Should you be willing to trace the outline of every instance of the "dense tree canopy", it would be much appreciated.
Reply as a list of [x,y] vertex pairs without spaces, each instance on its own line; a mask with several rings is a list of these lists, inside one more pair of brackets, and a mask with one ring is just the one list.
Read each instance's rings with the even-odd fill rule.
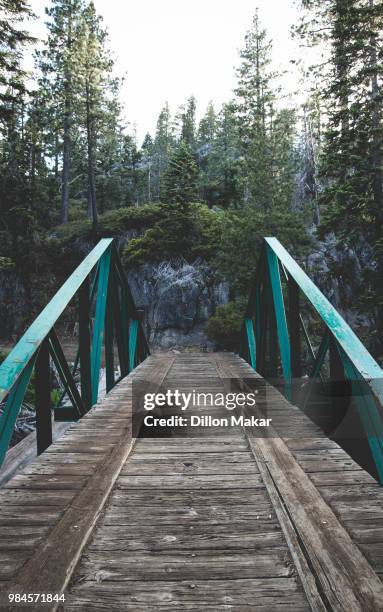
[[326,240],[329,235],[356,250],[368,244],[370,256],[364,277],[353,289],[357,306],[383,328],[383,119],[382,115],[383,5],[376,0],[301,0],[301,19],[293,31],[303,44],[320,50],[316,66],[302,65],[303,78],[314,85],[303,104],[293,103],[283,90],[282,76],[273,66],[272,43],[256,11],[240,53],[233,96],[217,109],[211,102],[204,110],[193,95],[173,114],[166,102],[159,111],[155,132],[138,144],[132,128],[123,118],[121,89],[107,32],[91,0],[51,0],[47,8],[47,40],[35,46],[35,71],[27,83],[23,69],[23,49],[34,43],[26,30],[33,16],[26,0],[0,0],[1,17],[0,24],[0,267],[17,271],[28,285],[30,275],[40,268],[43,253],[50,253],[52,240],[85,235],[90,242],[103,234],[134,229],[140,233],[125,247],[125,262],[139,264],[154,258],[205,257],[216,272],[230,283],[232,299],[242,304],[258,252],[260,239],[266,232],[275,234],[300,255],[313,239]]

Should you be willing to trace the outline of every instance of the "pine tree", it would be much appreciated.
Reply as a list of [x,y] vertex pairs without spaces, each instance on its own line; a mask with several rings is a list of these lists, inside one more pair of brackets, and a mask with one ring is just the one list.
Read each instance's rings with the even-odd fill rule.
[[372,245],[376,260],[376,273],[367,275],[362,286],[355,288],[356,295],[377,314],[381,347],[383,343],[383,266],[382,262],[383,226],[382,171],[383,147],[383,116],[381,86],[383,79],[383,4],[374,0],[327,0],[323,2],[305,0],[302,5],[306,9],[304,23],[299,32],[305,39],[309,38],[312,30],[318,30],[318,22],[321,26],[314,42],[327,46],[328,50],[325,66],[317,68],[323,83],[323,102],[326,106],[328,120],[325,132],[320,167],[323,188],[319,198],[321,213],[320,236],[333,231],[340,241],[356,248],[362,240]]
[[152,201],[153,181],[153,167],[154,145],[153,139],[148,132],[145,136],[141,149],[142,157],[143,185],[143,190],[142,188],[143,196],[143,201],[149,203]]
[[50,109],[58,124],[59,134],[57,145],[62,159],[61,182],[61,222],[65,224],[68,220],[69,208],[69,191],[71,172],[71,157],[72,133],[77,110],[76,103],[78,99],[79,83],[79,61],[81,33],[81,18],[83,10],[83,0],[52,0],[52,5],[46,10],[49,20],[47,24],[48,30],[48,38],[46,47],[38,54],[37,61],[41,73],[40,87],[45,90],[45,98],[50,101]]
[[171,118],[168,104],[167,102],[161,111],[157,121],[156,131],[153,149],[153,163],[154,167],[153,196],[154,201],[159,201],[160,199],[161,185],[164,173],[168,165],[169,159],[175,144],[175,139],[171,123]]
[[204,116],[201,120],[199,124],[197,140],[199,147],[203,147],[207,145],[211,146],[216,136],[217,130],[217,118],[213,103],[210,101],[207,108],[206,112]]
[[169,161],[169,165],[163,180],[163,194],[162,198],[166,205],[176,206],[181,211],[186,210],[191,203],[196,201],[198,196],[197,186],[198,176],[198,167],[189,145],[182,139]]
[[294,152],[295,124],[295,113],[287,109],[279,108],[277,104],[277,94],[280,90],[279,81],[280,74],[271,68],[271,58],[272,44],[260,22],[257,11],[251,27],[245,37],[245,45],[240,53],[241,63],[238,72],[238,84],[235,90],[236,97],[235,104],[238,125],[239,143],[242,161],[240,173],[243,192],[243,202],[263,211],[279,208],[288,209],[291,205],[296,167]]
[[293,197],[296,185],[295,180],[298,170],[298,151],[295,144],[296,136],[296,112],[292,109],[281,109],[275,113],[271,124],[270,133],[270,146],[271,158],[270,175],[272,179],[271,191],[272,195],[272,201],[274,210],[288,210],[292,208]]
[[33,16],[33,14],[26,0],[0,0],[0,11],[1,15],[0,24],[0,112],[0,121],[6,120],[11,114],[15,112],[15,107],[21,95],[26,94],[25,79],[25,73],[21,65],[22,52],[23,48],[26,44],[34,42],[35,39],[19,27],[20,22]]
[[97,207],[100,214],[112,209],[132,204],[131,165],[131,147],[133,146],[131,137],[126,134],[126,129],[119,117],[119,105],[116,101],[110,103],[109,112],[105,114],[101,129],[98,134],[97,143],[96,187],[97,197]]
[[84,95],[83,120],[86,133],[87,157],[88,197],[88,216],[92,219],[93,229],[97,229],[98,217],[96,187],[97,146],[104,129],[117,129],[117,119],[120,109],[113,104],[113,100],[118,96],[119,84],[118,80],[112,78],[113,61],[106,46],[107,38],[107,32],[102,26],[102,19],[96,12],[94,2],[90,2],[83,10],[80,29],[80,52],[79,61],[80,89]]
[[[351,230],[360,231],[360,222],[366,224],[366,232],[370,223],[370,215],[373,210],[377,220],[383,208],[382,195],[382,150],[383,146],[382,99],[378,89],[383,77],[382,60],[383,55],[382,44],[383,6],[372,0],[303,0],[302,6],[307,10],[298,32],[310,44],[325,46],[329,49],[325,62],[316,67],[316,73],[320,75],[323,83],[322,102],[328,117],[321,160],[321,173],[326,186],[320,201],[323,211],[323,230],[336,227],[337,219],[347,234]],[[344,223],[345,212],[350,222],[349,228]]]
[[302,128],[298,145],[298,183],[295,196],[294,208],[303,209],[307,204],[313,215],[313,222],[317,227],[320,222],[320,212],[318,202],[320,190],[319,175],[319,155],[321,150],[322,138],[322,108],[320,94],[315,88],[308,100],[302,105]]
[[242,165],[241,158],[241,149],[240,134],[234,104],[224,104],[218,118],[217,134],[212,153],[212,164],[216,169],[214,174],[218,177],[217,184],[218,192],[216,198],[216,203],[224,208],[239,208],[242,204],[243,195],[241,169]]
[[271,43],[268,39],[266,31],[262,28],[257,11],[253,20],[252,27],[245,36],[245,47],[240,51],[241,64],[237,72],[238,76],[238,84],[235,90],[236,98],[236,107],[244,166],[243,170],[244,180],[244,201],[251,202],[262,210],[270,209],[272,205],[272,187],[270,138],[270,128],[275,100],[275,92],[272,87],[277,75],[270,70],[271,58]]
[[20,23],[25,19],[33,17],[28,2],[21,0],[0,0],[0,24],[0,191],[0,255],[7,258],[26,274],[35,262],[33,251],[30,253],[26,245],[33,241],[35,222],[32,210],[33,198],[32,192],[33,170],[30,166],[30,161],[33,157],[30,147],[30,135],[28,125],[28,94],[25,82],[25,74],[22,68],[23,47],[35,40],[20,28]]
[[217,133],[218,122],[213,104],[210,102],[204,116],[201,120],[199,125],[197,139],[197,156],[200,173],[199,190],[201,194],[202,201],[206,201],[210,207],[214,204],[218,186],[216,181],[217,177],[215,161],[213,153],[215,141]]
[[194,96],[191,96],[187,101],[186,105],[183,107],[181,115],[181,138],[191,149],[194,153],[195,146],[196,134],[196,100]]

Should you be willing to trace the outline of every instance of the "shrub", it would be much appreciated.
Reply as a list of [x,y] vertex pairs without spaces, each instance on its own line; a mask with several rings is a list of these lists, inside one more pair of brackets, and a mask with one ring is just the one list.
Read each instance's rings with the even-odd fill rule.
[[[150,204],[137,207],[125,207],[109,211],[99,216],[99,222],[98,229],[96,233],[96,239],[104,237],[114,237],[132,229],[141,229],[152,226],[160,217],[160,205],[156,204]],[[87,241],[92,239],[92,222],[86,219],[82,221],[80,218],[63,225],[61,225],[55,228],[54,235],[60,244],[66,244],[79,239]]]
[[208,338],[216,343],[218,348],[227,350],[236,351],[239,349],[240,339],[245,309],[244,304],[241,300],[240,302],[230,302],[225,305],[217,307],[215,314],[208,320],[206,331]]
[[182,208],[176,204],[160,206],[161,215],[158,221],[141,236],[130,241],[123,253],[124,262],[128,265],[137,265],[151,261],[172,260],[181,257],[188,261],[193,261],[197,258],[201,257],[208,260],[216,255],[220,243],[221,229],[222,224],[219,213],[209,210],[206,205],[194,203]]
[[125,207],[109,211],[99,217],[99,228],[98,232],[101,237],[115,236],[128,230],[135,229],[140,229],[152,226],[156,221],[160,220],[161,208],[159,204],[149,204],[136,207]]

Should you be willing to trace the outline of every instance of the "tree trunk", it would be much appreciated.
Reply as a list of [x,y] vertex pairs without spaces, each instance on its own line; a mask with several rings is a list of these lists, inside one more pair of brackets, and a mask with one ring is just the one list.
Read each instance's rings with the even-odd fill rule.
[[54,165],[55,171],[54,169],[55,174],[55,178],[58,183],[59,177],[59,165],[58,154],[59,156],[58,149],[59,146],[58,141],[58,130],[56,126],[55,128],[55,141],[54,139],[55,145],[54,144],[55,149],[54,160],[55,158]]
[[69,183],[70,161],[70,144],[71,146],[70,137],[70,103],[67,96],[65,103],[64,131],[63,140],[63,159],[62,178],[61,201],[61,222],[64,224],[68,222],[69,204]]
[[[61,202],[61,222],[64,224],[68,222],[69,208],[69,188],[70,166],[71,136],[70,138],[72,106],[71,93],[72,95],[72,83],[71,79],[70,68],[66,65],[64,93],[65,99],[64,103],[65,107],[64,113],[63,138],[63,160],[62,179]],[[68,31],[66,43],[69,56],[71,54],[72,40],[72,15],[70,9],[68,17]]]
[[95,144],[95,140],[92,115],[91,106],[89,86],[87,86],[86,97],[86,109],[87,141],[88,163],[88,208],[91,212],[93,230],[96,231],[98,226],[98,220],[96,196],[95,185],[94,154]]

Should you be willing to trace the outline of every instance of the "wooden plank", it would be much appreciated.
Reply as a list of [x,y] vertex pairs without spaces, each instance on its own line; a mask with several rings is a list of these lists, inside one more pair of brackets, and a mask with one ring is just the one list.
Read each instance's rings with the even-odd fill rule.
[[346,456],[336,459],[331,457],[306,460],[299,458],[297,458],[301,467],[307,474],[311,473],[326,472],[342,472],[351,471],[354,473],[358,471],[364,471],[357,464]]
[[216,475],[189,475],[185,474],[173,476],[160,475],[154,476],[121,476],[118,481],[117,487],[120,489],[126,489],[175,490],[214,490],[230,489],[234,487],[244,489],[254,489],[263,484],[261,478],[257,473],[252,473],[248,475],[221,475],[218,479]]
[[156,526],[149,526],[143,522],[139,530],[137,525],[123,527],[124,538],[121,538],[122,531],[120,526],[109,526],[100,528],[97,533],[97,537],[92,541],[88,548],[88,552],[99,551],[109,555],[109,551],[119,550],[129,552],[139,550],[153,551],[202,550],[210,549],[219,550],[228,550],[259,549],[284,545],[285,541],[279,525],[271,519],[265,527],[264,521],[260,522],[255,521],[250,525],[236,524],[234,529],[228,529],[227,525],[211,525],[207,530],[206,526],[194,525],[179,525],[167,526],[160,530]]
[[53,506],[64,507],[72,501],[76,492],[72,490],[52,490],[48,491],[44,490],[39,490],[15,489],[9,488],[0,490],[0,507],[5,507],[9,505],[16,506],[29,506],[31,507],[44,505],[48,507]]
[[5,551],[1,551],[0,559],[1,557],[0,570],[0,591],[2,590],[2,586],[7,583],[2,582],[9,580],[13,576],[15,572],[20,570],[25,560],[25,554],[23,550],[9,550]]
[[347,530],[358,543],[359,544],[374,544],[378,542],[383,542],[383,518],[381,515],[379,518],[375,517],[373,519],[369,518],[360,517],[357,523],[354,519],[343,519],[343,524]]
[[192,461],[175,462],[170,463],[128,462],[124,467],[121,475],[140,475],[145,476],[149,475],[156,476],[165,475],[169,476],[182,474],[191,475],[231,475],[238,474],[238,475],[259,473],[254,462],[250,463],[221,462],[212,463],[208,461]]
[[107,611],[120,609],[121,602],[124,601],[124,612],[147,612],[153,610],[164,612],[186,610],[196,612],[207,609],[213,611],[230,609],[237,610],[254,610],[254,601],[259,612],[308,612],[309,608],[303,593],[294,578],[263,578],[253,579],[225,580],[146,581],[116,582],[117,581],[84,582],[77,585],[68,595],[68,599],[65,605],[65,610],[103,610]]
[[345,483],[334,486],[320,486],[318,489],[326,501],[331,503],[334,501],[347,501],[354,502],[362,501],[367,504],[371,501],[372,504],[379,504],[383,508],[383,488],[378,483],[370,484],[363,484],[355,483],[349,484]]
[[[42,539],[34,552],[23,565],[22,569],[12,578],[12,582],[2,586],[2,592],[48,592],[61,593],[65,589],[73,570],[92,531],[96,521],[114,485],[122,466],[132,450],[134,443],[130,435],[131,431],[130,423],[125,421],[125,426],[121,428],[119,442],[105,455],[97,470],[85,481],[84,485],[74,497],[50,532],[49,537]],[[72,494],[72,491],[48,491],[32,489],[14,490],[10,489],[2,491],[2,495],[33,493],[35,495],[42,493],[48,498],[54,495]],[[172,362],[172,358],[166,357],[159,364],[155,370],[158,384],[162,382]],[[39,610],[39,604],[30,607],[34,610]],[[84,454],[78,452],[80,461]],[[96,409],[91,410],[85,418],[89,418],[89,414]],[[47,477],[41,475],[42,480]]]
[[134,452],[129,458],[125,467],[136,464],[153,463],[160,465],[163,463],[169,464],[188,463],[193,462],[199,465],[220,463],[224,464],[231,463],[245,463],[247,464],[253,460],[253,456],[249,449],[246,451],[232,452],[228,450],[225,454],[207,452],[202,454],[198,454],[186,452],[163,453],[149,452],[141,452],[136,445]]
[[326,486],[338,486],[348,484],[358,484],[362,485],[369,484],[376,484],[376,480],[368,473],[362,470],[353,471],[351,470],[342,472],[337,471],[309,473],[309,476],[312,483],[319,487]]
[[270,550],[258,551],[256,555],[252,551],[244,550],[244,552],[211,550],[203,550],[196,553],[191,551],[151,552],[135,552],[128,555],[123,551],[110,551],[107,556],[101,552],[93,552],[82,559],[77,571],[77,575],[81,575],[82,580],[91,581],[111,581],[126,582],[128,589],[130,581],[143,580],[149,581],[158,580],[206,580],[206,569],[209,568],[208,580],[251,578],[272,578],[291,577],[295,575],[295,569],[285,548],[276,547]]
[[335,514],[339,517],[340,521],[344,519],[354,520],[356,524],[363,519],[378,519],[382,517],[382,505],[380,501],[366,500],[360,499],[356,501],[338,501],[336,500],[331,502],[331,506]]
[[50,525],[45,524],[37,527],[36,525],[17,526],[16,528],[15,524],[11,525],[3,526],[0,523],[0,565],[3,560],[2,557],[4,551],[17,550],[24,550],[29,548],[34,549],[41,538],[49,533],[50,529]]
[[42,479],[40,474],[19,474],[13,478],[7,483],[3,489],[5,491],[16,489],[39,490],[53,491],[54,490],[74,490],[82,488],[87,477],[78,475],[74,476],[60,475],[45,475]]
[[[251,448],[263,481],[266,487],[283,532],[293,560],[312,611],[319,612],[326,612],[326,606],[323,601],[314,576],[313,576],[309,562],[300,546],[300,543],[296,531],[273,479],[270,474],[267,465],[254,451],[256,442],[253,439],[250,443]],[[226,372],[222,366],[218,368],[223,375]]]
[[[383,608],[383,585],[374,571],[360,550],[353,542],[348,534],[283,441],[270,429],[264,432],[265,437],[252,438],[250,429],[248,439],[258,463],[266,461],[266,465],[282,499],[307,554],[326,603],[335,609],[339,609],[340,602],[343,610],[377,610]],[[226,368],[226,376],[228,371],[234,375],[230,368]]]
[[[37,457],[37,450],[36,433],[32,432],[8,451],[6,455],[3,463],[0,469],[0,486],[4,485],[7,482],[16,474]],[[71,423],[54,423],[53,421],[52,426],[53,440],[60,438],[69,427]]]
[[282,441],[276,438],[264,439],[258,438],[256,452],[262,451],[262,460],[268,461],[268,467],[275,482],[308,554],[312,565],[328,602],[334,607],[341,602],[344,610],[380,609],[383,605],[383,586],[363,555],[336,518],[334,514]]
[[83,463],[69,463],[47,462],[42,462],[41,464],[33,463],[23,470],[23,475],[44,475],[67,476],[90,476],[94,471],[99,461],[88,461]]
[[141,525],[143,513],[147,525],[160,525],[191,524],[200,523],[208,525],[213,524],[233,524],[242,523],[249,524],[254,522],[265,527],[269,525],[271,520],[275,521],[275,512],[272,505],[264,492],[255,504],[231,505],[197,506],[193,505],[166,506],[160,505],[152,507],[141,506],[137,507],[127,507],[121,504],[114,504],[112,497],[103,517],[103,525]]
[[64,454],[69,453],[84,454],[90,454],[94,455],[101,454],[105,454],[112,448],[116,441],[101,442],[98,444],[92,443],[87,441],[86,436],[85,439],[81,441],[80,439],[74,442],[64,440],[60,443],[55,444],[54,451],[55,454]]
[[359,545],[360,548],[365,555],[367,559],[371,564],[371,565],[378,574],[383,574],[383,544],[382,540],[377,542],[369,542],[368,544],[360,542]]
[[[96,461],[98,463],[102,461],[102,456],[97,455],[90,453],[78,453],[72,452],[64,453],[56,452],[54,449],[56,445],[52,445],[52,450],[47,450],[44,454],[42,459],[42,463],[47,464],[59,464],[63,465],[68,464],[79,464],[84,462],[88,462],[93,463]],[[41,465],[41,463],[36,463],[36,465]],[[120,432],[122,427],[119,427]]]
[[[178,438],[166,439],[162,438],[157,440],[153,439],[141,439],[137,442],[138,450],[150,450],[150,452],[158,451],[160,453],[179,453],[185,451],[191,453],[204,453],[208,452],[217,453],[225,453],[229,450],[231,452],[248,451],[248,446],[246,442],[240,439],[231,442],[218,440],[183,438]],[[155,443],[151,444],[151,440]]]
[[114,504],[123,505],[127,507],[140,506],[144,507],[159,505],[163,506],[165,511],[169,505],[188,505],[205,506],[225,504],[228,506],[233,505],[258,503],[259,499],[259,493],[265,490],[265,486],[261,485],[255,489],[247,489],[245,490],[236,488],[211,490],[207,496],[206,490],[164,490],[160,491],[156,490],[130,490],[127,495],[127,489],[115,489],[111,498]]
[[10,505],[8,506],[2,506],[0,513],[0,527],[9,526],[14,530],[15,534],[19,533],[19,527],[22,526],[29,526],[27,527],[38,526],[53,525],[59,518],[62,513],[61,509],[58,510],[55,508],[45,506],[24,506],[18,505],[14,506]]
[[[179,593],[184,579],[194,578],[190,608],[199,611],[211,605],[218,609],[221,600],[216,596],[210,600],[193,593],[194,583],[202,578],[212,589],[221,579],[225,578],[224,599],[231,609],[231,601],[251,601],[242,592],[242,600],[236,598],[236,579],[252,576],[254,580],[268,576],[271,585],[281,578],[294,581],[285,587],[289,590],[294,585],[294,594],[299,593],[299,601],[292,593],[270,594],[264,600],[265,609],[291,609],[309,609],[301,587],[297,585],[294,566],[278,522],[254,461],[250,461],[249,446],[238,428],[229,435],[211,431],[204,439],[140,439],[119,477],[104,514],[90,543],[77,569],[70,591],[74,597],[68,605],[100,605],[100,597],[92,598],[99,583],[124,583],[124,610],[129,606],[130,587],[144,580],[151,594],[150,599],[146,599],[146,609],[158,608],[165,602],[164,610],[168,610],[169,597],[165,599],[161,591],[171,577]],[[174,601],[174,609],[189,609],[187,599],[176,597]],[[140,596],[134,591],[134,610],[140,610]],[[205,370],[209,362],[205,357],[199,361]],[[193,372],[188,366],[186,370],[194,384]],[[176,362],[171,371],[171,376],[175,379]],[[114,598],[114,602],[119,606],[122,599]],[[104,601],[112,602],[109,593]],[[258,592],[256,596],[257,606],[260,596]],[[251,608],[255,600],[252,596]]]

